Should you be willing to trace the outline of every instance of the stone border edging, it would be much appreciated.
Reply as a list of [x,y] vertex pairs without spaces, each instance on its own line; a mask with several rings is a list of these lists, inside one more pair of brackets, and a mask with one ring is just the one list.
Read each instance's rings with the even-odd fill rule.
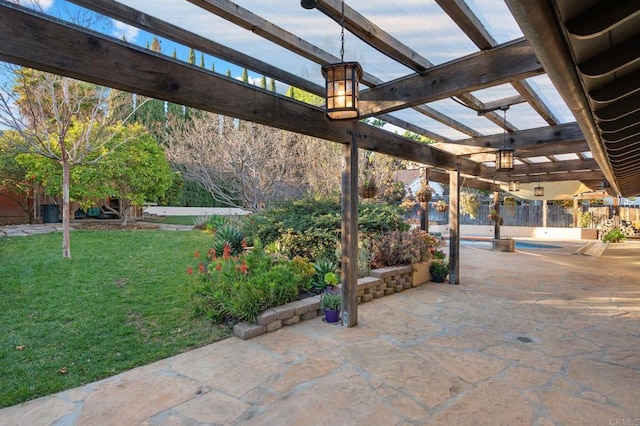
[[[233,329],[235,335],[241,339],[247,340],[305,320],[310,320],[324,313],[320,308],[320,295],[268,309],[258,316],[255,323],[243,321],[235,325]],[[389,267],[371,270],[369,276],[358,279],[357,292],[358,304],[363,303],[414,287],[424,283],[413,280],[415,265],[410,265]]]

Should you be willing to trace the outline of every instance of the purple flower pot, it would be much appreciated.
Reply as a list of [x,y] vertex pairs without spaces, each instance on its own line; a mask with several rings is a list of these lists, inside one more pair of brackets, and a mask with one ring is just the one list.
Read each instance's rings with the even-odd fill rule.
[[331,310],[325,309],[325,321],[329,323],[336,323],[340,321],[340,310]]

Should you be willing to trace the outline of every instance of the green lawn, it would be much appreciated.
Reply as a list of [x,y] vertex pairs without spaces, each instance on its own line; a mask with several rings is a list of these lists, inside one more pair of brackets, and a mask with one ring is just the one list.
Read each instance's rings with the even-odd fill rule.
[[211,234],[197,231],[171,232],[141,230],[93,231],[75,230],[71,236],[72,259],[61,259],[61,233],[0,239],[0,407],[10,406],[23,401],[101,379],[135,367],[222,339],[230,335],[229,331],[193,317],[190,302],[190,288],[186,271],[188,265],[195,265],[194,250],[205,252],[210,245]]
[[200,217],[198,216],[161,216],[159,217],[150,217],[143,220],[144,222],[157,223],[171,224],[176,225],[194,225],[195,221]]

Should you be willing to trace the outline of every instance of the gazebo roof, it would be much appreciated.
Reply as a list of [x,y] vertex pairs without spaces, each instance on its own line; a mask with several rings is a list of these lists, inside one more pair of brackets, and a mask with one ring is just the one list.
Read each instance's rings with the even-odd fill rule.
[[[363,118],[374,117],[387,123],[382,130],[363,122],[329,122],[321,108],[304,104],[149,50],[0,0],[0,30],[4,42],[0,46],[0,59],[101,84],[342,143],[351,141],[344,128],[352,128],[365,135],[359,146],[433,166],[430,178],[438,180],[437,170],[458,170],[481,188],[504,183],[514,177],[524,184],[574,182],[577,188],[596,190],[605,188],[613,195],[632,196],[640,194],[640,5],[637,1],[617,2],[570,0],[507,0],[503,3],[490,0],[374,1],[345,3],[345,60],[357,60],[364,69],[361,103]],[[339,61],[341,3],[337,0],[317,0],[315,9],[305,11],[297,0],[250,1],[202,0],[130,0],[120,3],[109,0],[72,0],[79,5],[172,42],[178,43],[278,81],[278,87],[292,86],[323,96],[323,81],[319,66]],[[495,172],[493,152],[504,145],[516,149],[516,168],[511,173]],[[428,146],[400,136],[405,130],[429,137],[438,143]]]

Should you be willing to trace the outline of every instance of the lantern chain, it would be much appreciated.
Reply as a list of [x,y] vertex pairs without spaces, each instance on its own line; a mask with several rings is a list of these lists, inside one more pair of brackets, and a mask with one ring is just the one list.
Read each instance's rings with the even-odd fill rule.
[[341,51],[340,49],[341,62],[344,62],[344,36],[345,18],[344,20],[345,11],[344,0],[342,0],[341,5],[341,18],[340,22],[341,28]]

